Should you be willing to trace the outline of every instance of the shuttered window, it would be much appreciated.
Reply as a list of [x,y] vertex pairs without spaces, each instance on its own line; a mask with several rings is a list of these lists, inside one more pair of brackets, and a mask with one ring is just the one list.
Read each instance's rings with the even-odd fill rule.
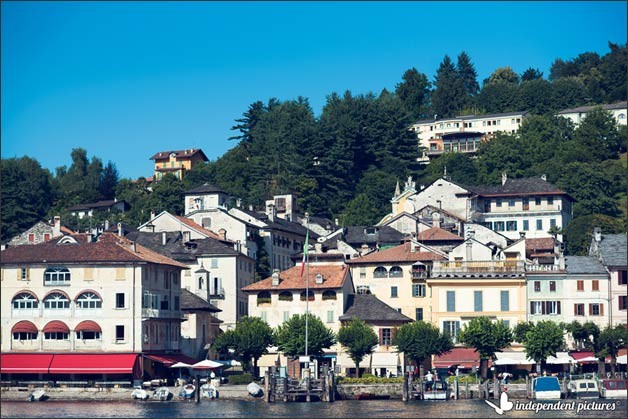
[[483,296],[482,291],[474,291],[474,311],[479,312],[483,311]]
[[450,312],[454,312],[455,310],[455,291],[447,291],[447,295],[446,293],[447,299],[447,311]]
[[500,292],[501,307],[501,311],[509,311],[509,291],[505,290]]

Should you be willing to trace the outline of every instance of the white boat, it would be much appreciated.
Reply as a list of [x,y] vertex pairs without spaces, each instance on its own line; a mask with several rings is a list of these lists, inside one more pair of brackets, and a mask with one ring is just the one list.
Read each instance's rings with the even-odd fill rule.
[[194,384],[185,384],[181,389],[178,396],[186,399],[190,399],[194,398],[196,388]]
[[533,398],[537,400],[556,400],[561,398],[561,392],[560,383],[557,377],[549,376],[535,378],[533,382]]
[[201,395],[204,397],[212,399],[217,398],[218,398],[218,392],[216,388],[213,384],[210,384],[206,383],[201,386]]
[[623,379],[605,379],[600,380],[600,384],[599,388],[601,398],[624,399],[628,398],[628,394],[627,381]]
[[43,401],[47,399],[48,397],[45,392],[44,390],[40,389],[36,390],[35,390],[29,394],[28,399],[28,400],[32,402],[35,401]]
[[597,381],[593,374],[587,374],[583,375],[573,375],[569,377],[569,381],[567,387],[567,397],[579,399],[584,398],[599,398],[600,394]]
[[260,397],[263,395],[263,391],[261,387],[256,383],[252,382],[247,385],[247,390],[250,395],[254,397]]
[[432,385],[430,390],[426,389],[423,394],[423,400],[449,400],[450,394],[450,389],[447,384],[443,379],[439,381],[435,381]]
[[132,393],[131,395],[133,399],[143,400],[147,400],[150,397],[147,391],[143,389],[139,388],[135,388]]
[[152,399],[156,400],[163,401],[171,400],[173,396],[172,392],[170,391],[168,387],[163,386],[158,388],[153,392]]

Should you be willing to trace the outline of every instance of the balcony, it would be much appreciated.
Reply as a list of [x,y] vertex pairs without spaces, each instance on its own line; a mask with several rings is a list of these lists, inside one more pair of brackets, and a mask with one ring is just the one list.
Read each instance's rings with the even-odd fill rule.
[[477,274],[499,275],[500,276],[507,274],[511,275],[516,274],[522,274],[525,272],[524,267],[524,261],[514,261],[434,261],[432,269],[432,277],[441,277],[449,275],[458,276],[474,276]]
[[142,308],[142,318],[159,318],[163,319],[172,318],[177,318],[181,316],[178,310],[164,310],[149,308]]
[[551,264],[543,264],[539,265],[533,264],[526,264],[524,269],[528,272],[556,272],[564,270],[559,265]]

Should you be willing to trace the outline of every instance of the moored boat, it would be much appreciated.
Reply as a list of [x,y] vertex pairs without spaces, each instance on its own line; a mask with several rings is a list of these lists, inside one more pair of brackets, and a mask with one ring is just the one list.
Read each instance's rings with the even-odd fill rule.
[[40,389],[36,390],[35,390],[29,394],[28,399],[28,400],[32,402],[35,401],[43,401],[47,400],[48,396],[46,394],[44,390]]
[[182,387],[180,392],[179,393],[179,397],[180,397],[187,399],[191,399],[193,398],[195,394],[196,388],[194,384],[187,384]]
[[256,383],[252,382],[247,385],[247,390],[250,395],[254,397],[260,397],[263,395],[263,391],[261,387]]
[[204,397],[212,399],[217,398],[218,398],[218,392],[216,388],[213,384],[210,384],[206,383],[201,386],[201,395]]
[[557,377],[549,376],[544,376],[542,377],[536,377],[533,382],[533,398],[537,400],[552,400],[561,398],[561,392],[560,383]]
[[614,398],[612,399],[620,398],[624,399],[628,398],[628,390],[627,381],[624,379],[619,379],[615,378],[613,379],[606,379],[600,380],[600,384],[599,389],[600,393],[600,397],[605,398]]
[[597,380],[593,374],[587,374],[583,375],[573,375],[569,377],[569,381],[567,387],[567,397],[579,399],[584,398],[599,398],[600,396]]
[[173,396],[172,392],[170,391],[168,387],[163,386],[156,389],[153,394],[152,397],[154,400],[165,401],[171,400]]
[[430,390],[426,389],[423,394],[423,400],[449,400],[450,396],[450,389],[447,384],[445,380],[440,380],[434,382]]
[[143,389],[139,388],[135,388],[132,393],[131,395],[133,399],[142,400],[146,400],[150,397],[147,391]]

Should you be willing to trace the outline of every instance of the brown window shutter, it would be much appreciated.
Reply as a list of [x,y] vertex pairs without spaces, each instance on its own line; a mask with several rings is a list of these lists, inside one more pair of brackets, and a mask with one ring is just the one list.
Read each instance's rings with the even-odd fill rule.
[[600,303],[599,308],[600,316],[603,316],[604,314],[604,304]]
[[597,280],[593,280],[592,283],[592,290],[595,291],[599,291],[599,281]]
[[382,345],[383,341],[383,329],[380,328],[379,331],[379,344]]
[[574,315],[577,315],[578,314],[577,309],[577,304],[574,304]]
[[537,314],[534,311],[534,302],[531,301],[530,304],[530,313],[533,314]]
[[559,300],[557,303],[557,314],[561,314],[561,303]]
[[589,315],[592,315],[593,311],[592,309],[593,305],[591,304],[589,304]]

